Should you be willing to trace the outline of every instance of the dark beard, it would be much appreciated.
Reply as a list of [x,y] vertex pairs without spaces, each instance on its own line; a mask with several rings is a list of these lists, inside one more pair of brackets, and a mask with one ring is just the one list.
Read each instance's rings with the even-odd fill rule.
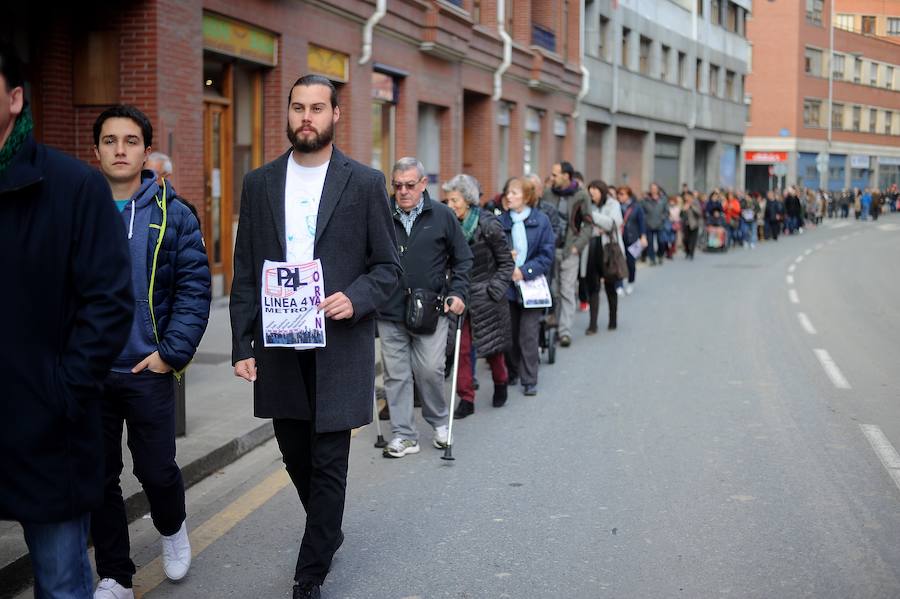
[[286,127],[287,136],[295,151],[299,153],[313,153],[331,144],[333,140],[334,128],[332,123],[326,130],[316,133],[315,137],[310,140],[300,139],[289,123]]

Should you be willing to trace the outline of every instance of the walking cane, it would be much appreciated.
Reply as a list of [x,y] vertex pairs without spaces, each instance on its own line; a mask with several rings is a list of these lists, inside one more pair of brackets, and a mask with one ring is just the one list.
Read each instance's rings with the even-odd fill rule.
[[[448,437],[447,444],[441,459],[451,461],[456,459],[452,455],[452,447],[453,439],[452,435],[453,425],[454,406],[457,392],[457,381],[461,336],[462,328],[465,315],[465,311],[458,316],[457,327],[455,337],[455,342],[453,366],[452,371],[451,394],[449,405],[449,416]],[[452,304],[453,298],[448,298],[448,306]]]
[[383,437],[380,422],[377,403],[377,394],[373,391],[373,410],[374,420],[376,424],[377,435],[377,439],[375,443],[374,442],[374,447],[379,448],[383,448],[387,446],[387,443]]

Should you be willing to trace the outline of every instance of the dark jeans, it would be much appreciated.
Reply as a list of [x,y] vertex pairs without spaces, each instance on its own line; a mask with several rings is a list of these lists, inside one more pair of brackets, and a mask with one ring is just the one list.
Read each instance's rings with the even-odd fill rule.
[[533,308],[525,309],[516,301],[509,302],[512,328],[512,346],[506,355],[506,363],[509,378],[519,377],[522,384],[537,384],[537,377],[540,347],[539,343],[540,323],[543,312],[539,309]]
[[683,241],[685,253],[687,257],[692,259],[694,255],[699,233],[699,229],[691,229],[686,226],[683,230]]
[[328,573],[341,536],[341,528],[344,509],[350,445],[350,430],[323,433],[315,431],[315,354],[310,351],[297,352],[313,420],[273,419],[274,431],[286,468],[307,514],[305,528],[298,555],[294,577],[296,581],[322,584]]
[[98,577],[112,578],[127,588],[131,588],[135,567],[131,559],[127,517],[120,484],[120,477],[123,467],[121,450],[123,423],[128,429],[127,443],[132,455],[135,475],[142,485],[150,505],[150,512],[154,525],[162,535],[169,536],[177,533],[185,519],[185,493],[181,472],[175,460],[175,405],[174,378],[172,374],[157,374],[147,370],[138,374],[111,372],[105,381],[102,405],[106,466],[104,504],[91,515],[91,534],[94,542]]
[[21,522],[32,565],[35,580],[34,591],[34,599],[91,599],[93,595],[93,578],[87,554],[87,542],[89,526],[89,514],[84,514],[71,520],[61,522],[43,523]]
[[665,251],[665,244],[660,237],[662,230],[648,229],[647,234],[648,245],[646,249],[647,255],[651,262],[655,264],[657,260],[662,261]]
[[629,244],[626,244],[626,250],[625,254],[627,267],[628,271],[628,283],[634,283],[636,276],[636,259],[627,248]]

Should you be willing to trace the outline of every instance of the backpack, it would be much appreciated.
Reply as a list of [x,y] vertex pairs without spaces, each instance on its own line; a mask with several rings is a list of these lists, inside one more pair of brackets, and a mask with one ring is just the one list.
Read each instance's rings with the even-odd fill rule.
[[551,228],[555,236],[556,244],[556,248],[564,247],[567,224],[558,209],[546,202],[542,201],[538,203],[538,209],[547,216],[550,222]]

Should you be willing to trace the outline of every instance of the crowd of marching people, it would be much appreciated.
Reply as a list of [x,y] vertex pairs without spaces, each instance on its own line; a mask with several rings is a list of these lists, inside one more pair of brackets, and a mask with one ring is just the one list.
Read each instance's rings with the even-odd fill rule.
[[[428,196],[424,166],[414,158],[405,158],[394,167],[391,206],[401,250],[404,281],[392,311],[378,311],[387,403],[379,417],[391,421],[393,440],[382,450],[385,457],[398,458],[419,452],[418,433],[414,425],[413,405],[421,405],[423,418],[434,429],[433,446],[445,449],[452,404],[443,399],[441,379],[452,375],[455,327],[461,330],[456,386],[459,403],[451,417],[458,420],[475,414],[476,360],[486,358],[493,382],[492,406],[503,407],[511,390],[521,383],[522,396],[537,396],[540,353],[549,343],[568,348],[572,343],[573,316],[577,310],[589,312],[588,336],[597,334],[602,291],[608,307],[607,330],[617,329],[620,296],[633,294],[638,262],[661,265],[681,252],[692,261],[699,246],[703,251],[726,251],[737,246],[753,250],[761,240],[777,241],[781,235],[797,235],[829,218],[847,218],[851,209],[858,220],[875,219],[884,210],[897,211],[900,198],[896,184],[886,191],[866,190],[837,194],[794,187],[762,194],[723,190],[700,193],[683,186],[679,194],[669,194],[655,182],[641,195],[627,185],[615,187],[601,180],[585,181],[569,162],[555,163],[546,181],[534,174],[511,178],[497,196],[485,197],[476,179],[461,173],[442,185],[440,200]],[[422,328],[422,319],[411,320],[410,299],[422,297],[431,302],[434,322]],[[531,306],[524,293],[536,283],[550,294],[549,305]],[[450,313],[450,318],[438,318],[440,310]]]
[[[306,514],[291,591],[294,599],[318,599],[335,552],[341,547],[351,431],[371,422],[375,374],[374,337],[380,337],[386,407],[393,434],[382,455],[396,459],[421,451],[414,412],[417,399],[436,448],[450,450],[450,423],[476,413],[475,361],[484,358],[491,369],[493,407],[503,407],[520,384],[522,396],[538,396],[540,351],[572,346],[575,312],[589,311],[588,336],[598,334],[601,296],[607,298],[607,330],[617,330],[620,298],[633,293],[638,260],[657,265],[674,258],[680,247],[689,260],[697,250],[746,246],[853,212],[862,220],[899,207],[897,189],[836,195],[791,188],[781,194],[697,193],[685,188],[674,196],[654,183],[644,195],[627,186],[584,180],[567,161],[557,162],[546,181],[533,174],[511,178],[496,197],[485,197],[476,179],[461,173],[440,185],[440,198],[430,198],[425,167],[413,156],[396,162],[387,183],[383,174],[344,155],[332,143],[341,112],[336,87],[325,77],[306,74],[291,87],[287,109],[288,150],[244,178],[230,299],[233,373],[253,385],[254,416],[271,419],[279,450]],[[9,341],[0,352],[3,403],[0,421],[0,519],[20,522],[29,549],[37,598],[132,599],[135,573],[121,483],[123,431],[158,534],[163,574],[173,583],[186,578],[192,562],[183,477],[175,456],[175,385],[191,361],[207,327],[212,291],[210,268],[197,214],[170,184],[171,160],[152,151],[153,129],[149,118],[135,106],[115,105],[100,113],[92,128],[96,169],[37,142],[25,91],[24,69],[12,49],[0,44],[0,216],[2,252],[15,266],[8,292],[0,297],[0,310],[11,315]],[[311,336],[264,331],[261,297],[273,286],[287,297],[305,283],[273,283],[261,274],[275,266],[315,266],[325,279],[314,307],[324,329]],[[448,373],[460,400],[447,401],[443,387]],[[89,537],[95,548],[93,565],[86,554]]]

